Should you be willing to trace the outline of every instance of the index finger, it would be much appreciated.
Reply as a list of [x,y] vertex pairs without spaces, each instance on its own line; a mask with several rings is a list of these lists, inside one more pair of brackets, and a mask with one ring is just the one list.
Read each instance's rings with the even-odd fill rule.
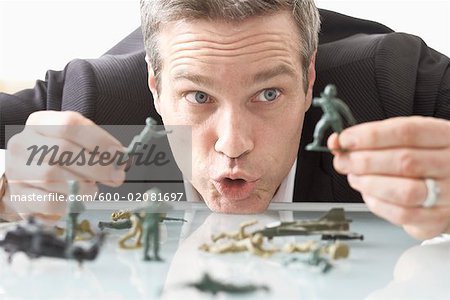
[[356,125],[346,129],[339,135],[339,143],[341,148],[350,150],[379,149],[400,147],[423,148],[442,148],[450,146],[450,122],[446,120],[429,117],[414,116],[410,117],[399,117]]

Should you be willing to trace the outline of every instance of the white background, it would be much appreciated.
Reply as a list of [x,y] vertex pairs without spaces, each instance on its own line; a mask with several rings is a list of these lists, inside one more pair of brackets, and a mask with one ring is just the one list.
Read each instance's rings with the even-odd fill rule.
[[[8,1],[0,0],[0,91],[13,91],[26,86],[32,86],[35,79],[44,79],[46,69],[61,69],[73,58],[97,58],[140,25],[139,9],[139,0],[96,0],[90,1],[86,0],[72,1],[66,0],[28,1],[20,0]],[[375,20],[388,26],[397,31],[407,32],[420,36],[432,47],[446,55],[450,55],[450,0],[417,1],[397,0],[346,0],[316,0],[317,6],[361,18]]]

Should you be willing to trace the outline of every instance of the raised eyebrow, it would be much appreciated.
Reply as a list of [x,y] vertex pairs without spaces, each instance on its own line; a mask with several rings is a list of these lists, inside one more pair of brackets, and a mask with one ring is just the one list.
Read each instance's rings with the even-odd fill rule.
[[181,71],[174,74],[173,79],[174,81],[183,80],[187,80],[192,82],[198,85],[211,87],[214,86],[214,82],[210,77],[204,76],[199,74],[191,73],[188,71]]
[[271,79],[280,75],[289,75],[287,76],[294,78],[292,79],[296,79],[296,74],[294,70],[290,67],[283,64],[284,65],[279,65],[273,68],[259,72],[255,75],[253,79],[254,83],[259,83],[267,81]]

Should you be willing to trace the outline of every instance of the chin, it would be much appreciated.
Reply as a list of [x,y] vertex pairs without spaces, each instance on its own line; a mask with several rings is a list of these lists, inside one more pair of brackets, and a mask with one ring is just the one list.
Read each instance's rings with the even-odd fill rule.
[[205,201],[205,202],[209,209],[216,213],[237,214],[257,214],[265,212],[269,206],[270,200],[263,200],[256,196],[251,195],[249,198],[240,200],[232,200],[221,197],[215,198],[209,201]]

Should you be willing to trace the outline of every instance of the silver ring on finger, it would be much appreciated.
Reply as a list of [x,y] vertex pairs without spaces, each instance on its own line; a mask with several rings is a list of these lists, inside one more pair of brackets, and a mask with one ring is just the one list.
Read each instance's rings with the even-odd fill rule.
[[425,180],[425,184],[427,189],[427,195],[426,199],[422,202],[422,207],[427,208],[433,207],[437,202],[439,196],[440,190],[435,180],[430,178],[426,178]]

